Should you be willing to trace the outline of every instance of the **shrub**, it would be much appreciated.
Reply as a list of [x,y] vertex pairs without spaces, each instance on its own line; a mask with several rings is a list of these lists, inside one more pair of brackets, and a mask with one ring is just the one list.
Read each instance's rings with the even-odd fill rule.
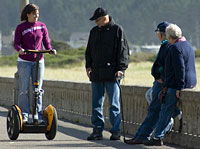
[[130,62],[136,62],[149,61],[153,62],[155,60],[156,56],[156,54],[152,53],[140,52],[138,53],[133,53],[130,57]]
[[63,41],[53,40],[51,40],[51,42],[52,48],[57,50],[58,51],[65,49],[65,50],[70,49],[70,45],[67,43]]
[[196,50],[195,53],[195,57],[200,57],[200,50]]
[[[45,65],[48,67],[63,67],[67,65],[71,66],[73,65],[77,65],[82,63],[84,59],[84,54],[85,50],[82,48],[78,48],[80,49],[75,49],[61,50],[57,52],[57,55],[55,55],[45,54]],[[0,57],[0,65],[2,66],[6,65],[7,66],[16,66],[17,64],[17,60],[18,54],[14,54],[16,55],[6,56],[4,56]]]

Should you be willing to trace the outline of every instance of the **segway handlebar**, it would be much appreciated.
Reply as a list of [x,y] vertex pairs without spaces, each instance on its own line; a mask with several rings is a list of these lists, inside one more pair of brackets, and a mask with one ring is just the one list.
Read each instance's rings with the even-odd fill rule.
[[42,53],[46,53],[53,54],[55,52],[53,51],[57,51],[55,49],[47,50],[36,50],[26,49],[24,52],[28,54],[31,53],[39,53],[37,54]]

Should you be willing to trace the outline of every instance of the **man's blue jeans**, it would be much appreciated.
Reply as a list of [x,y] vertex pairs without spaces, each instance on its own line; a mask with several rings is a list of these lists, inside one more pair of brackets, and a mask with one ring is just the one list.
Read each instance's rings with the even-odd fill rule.
[[119,97],[120,93],[119,88],[116,82],[114,81],[112,82],[93,82],[91,83],[92,91],[92,115],[91,120],[94,127],[101,131],[103,131],[104,127],[103,105],[104,104],[105,96],[105,90],[106,90],[108,97],[110,106],[109,108],[109,112],[110,120],[112,127],[110,131],[111,133],[114,132],[120,132],[120,125],[121,121],[120,116],[120,106]]
[[[29,100],[28,95],[30,78],[32,78],[32,82],[33,90],[34,92],[34,86],[33,84],[35,80],[36,76],[36,62],[26,62],[18,61],[17,64],[18,71],[19,77],[19,81],[18,85],[19,87],[18,104],[20,108],[22,111],[23,118],[24,120],[28,120],[29,114],[30,113],[29,106]],[[38,86],[40,92],[39,97],[37,102],[37,106],[38,116],[39,120],[42,120],[42,98],[43,92],[44,92],[42,88],[44,71],[45,67],[44,62],[43,60],[39,62],[38,78],[39,86],[39,88]]]
[[[136,138],[137,138],[143,141],[148,140],[149,140],[154,129],[156,128],[155,136],[157,132],[157,137],[159,134],[159,138],[161,136],[165,137],[164,136],[168,130],[169,129],[165,129],[169,123],[172,116],[175,110],[177,100],[172,99],[170,95],[169,97],[169,93],[171,93],[171,89],[168,89],[167,92],[167,96],[165,104],[161,104],[159,100],[158,101],[158,96],[162,88],[162,84],[156,81],[154,81],[152,95],[152,101],[148,109],[148,113],[144,121],[140,127],[139,128],[136,134]],[[165,114],[164,112],[165,110]]]

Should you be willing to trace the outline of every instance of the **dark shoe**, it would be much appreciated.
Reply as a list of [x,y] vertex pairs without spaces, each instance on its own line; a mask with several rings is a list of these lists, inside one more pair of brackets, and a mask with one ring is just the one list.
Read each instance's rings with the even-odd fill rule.
[[44,120],[40,120],[37,122],[41,125],[45,125],[46,124]]
[[103,138],[102,131],[99,130],[95,128],[94,127],[93,132],[87,139],[88,140],[102,140]]
[[147,146],[162,146],[163,144],[163,140],[159,139],[152,138],[152,139],[148,141],[144,141],[143,144]]
[[110,138],[110,140],[120,140],[120,133],[118,132],[113,132]]
[[38,119],[34,119],[33,122],[34,125],[38,125],[39,123]]
[[23,125],[25,125],[29,124],[28,121],[23,121]]
[[143,141],[142,141],[137,138],[133,138],[129,140],[125,140],[125,143],[128,144],[132,145],[137,144],[143,144]]

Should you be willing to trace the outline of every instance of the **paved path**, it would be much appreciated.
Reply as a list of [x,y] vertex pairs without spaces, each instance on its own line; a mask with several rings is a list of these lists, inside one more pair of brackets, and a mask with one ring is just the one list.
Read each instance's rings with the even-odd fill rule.
[[29,149],[27,148],[36,149],[63,149],[68,148],[85,149],[83,148],[96,149],[101,148],[108,149],[112,149],[116,148],[123,149],[171,149],[179,148],[180,149],[180,147],[170,146],[169,145],[160,147],[147,147],[143,145],[129,145],[125,144],[121,141],[111,141],[109,140],[110,134],[108,131],[104,131],[103,136],[104,134],[104,140],[96,141],[87,141],[86,139],[89,134],[90,134],[92,129],[86,126],[75,124],[73,124],[69,122],[61,120],[59,120],[58,125],[58,131],[55,139],[51,141],[47,140],[44,134],[20,134],[17,140],[16,141],[12,141],[8,139],[6,128],[6,123],[7,109],[0,107],[0,149]]

